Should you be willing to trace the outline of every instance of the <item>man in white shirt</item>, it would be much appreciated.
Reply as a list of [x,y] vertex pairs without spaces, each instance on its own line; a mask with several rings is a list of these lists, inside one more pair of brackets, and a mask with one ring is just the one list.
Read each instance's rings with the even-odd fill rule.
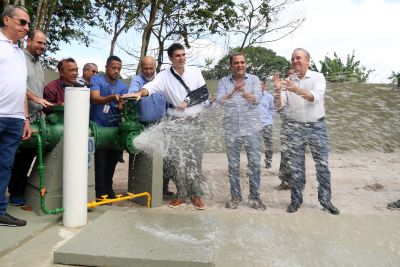
[[205,81],[199,69],[191,66],[185,66],[186,58],[184,47],[180,44],[174,43],[168,49],[168,55],[171,62],[172,66],[159,73],[153,80],[145,85],[139,92],[125,95],[140,99],[141,97],[150,95],[154,93],[163,93],[169,106],[167,114],[170,119],[175,121],[174,126],[169,132],[171,136],[169,147],[172,179],[177,188],[176,198],[169,203],[169,207],[176,208],[186,203],[186,198],[189,197],[195,208],[201,210],[206,209],[200,197],[201,191],[200,181],[202,176],[201,163],[204,143],[203,130],[203,124],[198,115],[202,112],[205,102],[191,105],[193,99],[188,98],[188,92],[184,85],[179,81],[177,77],[181,78],[188,88],[188,90],[193,91],[205,85]]
[[328,157],[329,151],[327,130],[325,120],[324,97],[326,86],[326,82],[324,76],[320,73],[309,70],[310,56],[306,49],[298,48],[293,51],[291,60],[293,69],[295,74],[282,82],[278,77],[274,77],[275,89],[275,103],[277,111],[284,106],[286,109],[287,122],[286,126],[287,158],[287,177],[291,192],[291,202],[287,209],[289,213],[296,212],[304,200],[302,193],[305,186],[305,154],[306,146],[309,145],[316,167],[316,174],[319,185],[318,190],[318,199],[322,206],[332,214],[338,215],[340,212],[331,202],[331,179],[328,164]]
[[24,38],[29,30],[30,19],[26,9],[19,6],[8,5],[4,10],[2,14],[3,27],[0,33],[0,132],[0,225],[11,226],[22,226],[26,225],[26,221],[15,218],[6,212],[7,202],[5,195],[10,178],[14,158],[20,139],[27,140],[32,134],[30,127],[27,102],[26,98],[27,80],[27,71],[25,57],[23,51],[19,48],[17,43],[20,39]]

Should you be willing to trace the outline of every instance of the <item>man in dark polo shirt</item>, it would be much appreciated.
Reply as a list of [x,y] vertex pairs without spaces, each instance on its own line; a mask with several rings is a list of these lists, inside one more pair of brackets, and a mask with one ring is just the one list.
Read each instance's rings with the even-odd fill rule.
[[78,74],[78,67],[76,61],[72,58],[68,58],[60,60],[57,66],[60,78],[49,83],[44,87],[44,99],[56,105],[64,105],[64,99],[65,87],[78,85],[76,81]]

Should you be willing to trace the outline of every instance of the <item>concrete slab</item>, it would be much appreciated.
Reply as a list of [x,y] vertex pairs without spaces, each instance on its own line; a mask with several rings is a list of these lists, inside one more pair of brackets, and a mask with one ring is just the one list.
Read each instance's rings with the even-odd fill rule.
[[153,210],[121,211],[107,211],[102,217],[84,229],[67,243],[54,252],[54,262],[63,264],[101,266],[227,266],[231,267],[256,266],[400,266],[400,232],[393,230],[398,228],[398,216],[367,216],[314,214],[272,215],[264,212],[244,213],[193,212],[182,214],[179,210],[166,213]]
[[216,222],[212,216],[205,214],[196,215],[182,214],[158,214],[147,212],[123,211],[109,211],[81,232],[67,243],[54,252],[54,263],[99,266],[161,266],[166,267],[171,266],[213,266],[213,254],[215,239]]
[[19,246],[45,230],[55,224],[59,221],[60,215],[37,216],[36,217],[32,211],[27,211],[23,210],[19,207],[9,206],[6,211],[13,216],[18,217],[16,218],[27,220],[27,225],[23,227],[0,227],[0,258]]
[[[162,206],[163,167],[163,158],[159,155],[155,154],[151,155],[143,153],[139,153],[134,155],[129,153],[128,189],[128,191],[135,194],[139,193],[146,192],[150,193],[151,197],[151,208]],[[146,206],[147,202],[146,198],[135,198],[134,202],[144,206]]]
[[246,266],[381,266],[400,266],[400,233],[392,230],[398,225],[398,218],[386,216],[363,216],[343,215],[339,216],[323,215],[303,215],[299,214],[287,215],[281,215],[243,214],[238,216],[218,216],[217,225],[217,241],[215,255],[215,266],[222,266],[239,267]]

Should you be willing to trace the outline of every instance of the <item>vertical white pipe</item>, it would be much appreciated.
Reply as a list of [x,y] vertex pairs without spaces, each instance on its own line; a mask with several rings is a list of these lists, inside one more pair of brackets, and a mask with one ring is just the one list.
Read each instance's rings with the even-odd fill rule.
[[64,123],[63,176],[63,207],[65,210],[63,214],[63,224],[67,227],[79,227],[87,224],[87,192],[88,170],[88,151],[89,119],[90,91],[87,87],[67,87],[65,90]]

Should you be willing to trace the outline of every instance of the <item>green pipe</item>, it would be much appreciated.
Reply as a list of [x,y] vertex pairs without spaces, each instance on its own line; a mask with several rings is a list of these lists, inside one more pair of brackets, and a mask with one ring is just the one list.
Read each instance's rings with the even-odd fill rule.
[[37,156],[38,164],[37,169],[39,174],[40,182],[39,195],[40,193],[41,208],[42,212],[46,214],[51,214],[55,215],[64,212],[64,208],[59,208],[47,209],[45,205],[45,197],[46,189],[44,185],[44,179],[43,179],[45,171],[45,166],[43,163],[43,145],[41,135],[38,133],[34,133],[35,138],[36,136],[38,149],[37,152]]

